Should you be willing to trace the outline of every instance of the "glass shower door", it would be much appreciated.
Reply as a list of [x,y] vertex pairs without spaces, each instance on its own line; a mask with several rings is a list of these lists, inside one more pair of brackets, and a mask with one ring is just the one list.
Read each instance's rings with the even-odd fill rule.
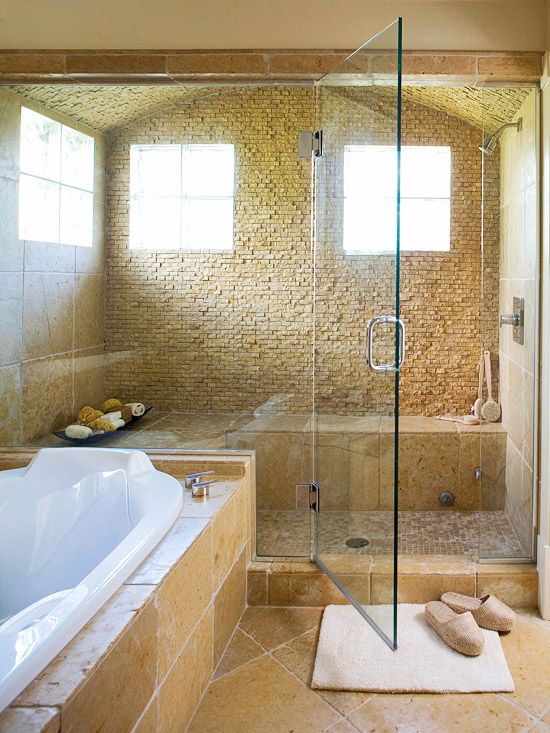
[[319,150],[315,162],[315,303],[313,440],[315,505],[314,559],[391,647],[396,647],[398,382],[399,368],[404,356],[404,330],[399,318],[399,218],[401,67],[401,22],[400,18],[353,54],[338,68],[317,82],[316,99]]

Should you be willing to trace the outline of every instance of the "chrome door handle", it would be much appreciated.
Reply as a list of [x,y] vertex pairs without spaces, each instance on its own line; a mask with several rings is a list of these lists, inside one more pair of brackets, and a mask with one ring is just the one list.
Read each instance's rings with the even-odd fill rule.
[[[406,341],[404,324],[402,320],[390,315],[385,315],[372,318],[368,321],[366,331],[366,362],[369,368],[375,372],[385,372],[398,371],[404,362]],[[398,364],[379,364],[373,361],[373,349],[374,333],[376,325],[381,324],[394,323],[398,325]]]

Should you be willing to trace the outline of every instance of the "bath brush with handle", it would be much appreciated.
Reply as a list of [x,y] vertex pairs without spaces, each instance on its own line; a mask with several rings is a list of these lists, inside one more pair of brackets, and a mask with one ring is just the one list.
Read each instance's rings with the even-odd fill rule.
[[485,374],[487,381],[488,398],[481,408],[481,417],[488,422],[497,422],[501,416],[501,409],[499,404],[492,398],[492,382],[490,351],[484,351],[485,369]]
[[483,393],[484,371],[484,355],[482,351],[480,358],[478,369],[478,396],[472,408],[472,412],[475,417],[479,419],[481,416],[481,410],[483,403]]

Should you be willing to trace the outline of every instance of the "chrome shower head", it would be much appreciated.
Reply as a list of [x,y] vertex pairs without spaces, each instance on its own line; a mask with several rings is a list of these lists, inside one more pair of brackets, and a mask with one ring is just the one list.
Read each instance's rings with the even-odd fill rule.
[[487,136],[484,141],[482,146],[479,146],[479,149],[483,154],[490,155],[494,152],[500,135],[507,129],[513,127],[519,132],[522,127],[522,120],[521,118],[515,123],[507,123],[503,125],[495,132]]

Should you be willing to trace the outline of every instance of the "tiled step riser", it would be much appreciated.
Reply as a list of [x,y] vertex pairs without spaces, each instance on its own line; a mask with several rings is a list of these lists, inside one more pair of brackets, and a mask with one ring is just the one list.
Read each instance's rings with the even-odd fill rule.
[[[538,578],[535,567],[531,565],[510,565],[503,571],[502,566],[478,565],[470,572],[400,572],[398,583],[398,603],[425,603],[431,600],[438,600],[442,593],[450,591],[479,596],[489,593],[495,594],[506,603],[519,608],[533,608],[537,607]],[[309,571],[286,572],[258,569],[259,563],[254,563],[248,574],[248,604],[252,606],[259,605],[317,607],[348,602],[346,598],[331,580],[313,565]],[[339,574],[339,579],[361,603],[383,604],[393,602],[393,576],[384,568],[385,572]],[[305,563],[297,564],[304,568]]]

